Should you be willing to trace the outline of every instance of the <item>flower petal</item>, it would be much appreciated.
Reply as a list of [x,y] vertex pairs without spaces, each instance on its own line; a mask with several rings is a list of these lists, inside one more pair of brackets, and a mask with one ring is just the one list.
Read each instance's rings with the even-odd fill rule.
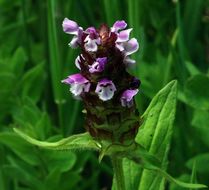
[[79,27],[77,35],[78,37],[78,42],[80,45],[82,41],[83,29],[82,27]]
[[66,84],[67,84],[71,85],[70,89],[71,93],[72,93],[76,96],[78,96],[83,92],[88,92],[90,88],[90,84],[89,80],[88,80],[79,73],[78,74],[74,74],[67,77],[69,78],[63,80],[62,82]]
[[89,71],[90,73],[101,72],[104,70],[105,65],[107,62],[107,57],[103,57],[101,58],[97,58],[95,62],[91,65],[89,67]]
[[128,67],[133,67],[131,66],[135,65],[136,61],[127,56],[124,58],[124,64]]
[[71,41],[68,45],[72,48],[77,48],[78,46],[78,37],[76,36],[74,36]]
[[64,32],[65,32],[69,34],[77,35],[79,26],[78,25],[77,23],[73,21],[68,19],[69,18],[65,18],[62,24]]
[[112,32],[118,32],[118,30],[121,30],[126,28],[127,24],[124,20],[120,20],[122,21],[116,21],[111,29]]
[[106,79],[102,79],[102,80],[98,82],[95,92],[96,92],[101,100],[105,101],[110,100],[114,95],[115,90],[116,92],[116,88],[114,84],[111,80]]
[[84,42],[85,42],[84,46],[86,50],[90,52],[94,52],[97,51],[98,47],[97,48],[98,43],[97,45],[98,41],[97,39],[91,39],[89,35],[85,38]]
[[82,54],[78,56],[77,57],[75,60],[75,64],[78,69],[81,70],[80,64],[81,60],[80,61],[80,56],[82,56]]
[[124,50],[126,55],[128,55],[132,54],[138,50],[139,46],[137,40],[134,38],[130,39],[128,42],[124,42],[123,46],[124,44]]
[[89,34],[92,33],[97,33],[95,27],[90,27],[86,29],[85,32]]
[[72,84],[70,88],[70,92],[75,96],[77,97],[78,96],[83,92],[83,89],[84,85],[82,84]]
[[119,32],[118,37],[116,41],[117,42],[125,42],[129,40],[130,32],[132,31],[132,27],[131,29],[124,30]]
[[117,47],[121,52],[125,50],[124,49],[123,43],[116,43],[115,45],[116,49]]
[[121,105],[124,107],[128,107],[130,108],[133,104],[133,97],[138,93],[138,89],[133,89],[135,90],[125,90],[122,94],[121,99],[120,97],[121,103]]
[[75,96],[78,97],[80,95],[82,94],[80,93],[87,92],[88,92],[90,88],[90,83],[88,82],[89,83],[79,84],[72,84],[70,88],[71,93]]
[[76,74],[75,74],[68,76],[68,78],[63,80],[62,82],[68,84],[80,83],[84,83],[89,82],[88,80],[79,73]]

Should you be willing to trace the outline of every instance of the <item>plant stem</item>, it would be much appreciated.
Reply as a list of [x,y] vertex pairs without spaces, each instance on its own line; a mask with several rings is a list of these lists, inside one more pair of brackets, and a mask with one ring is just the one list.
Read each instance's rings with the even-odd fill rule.
[[124,175],[122,165],[122,158],[117,157],[117,156],[114,155],[111,157],[114,171],[114,176],[116,184],[117,190],[125,190],[125,186]]

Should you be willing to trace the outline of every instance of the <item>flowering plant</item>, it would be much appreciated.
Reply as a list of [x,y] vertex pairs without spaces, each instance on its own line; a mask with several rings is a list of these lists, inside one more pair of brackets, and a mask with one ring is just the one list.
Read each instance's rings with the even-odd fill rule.
[[[124,162],[134,162],[139,166],[146,169],[150,172],[155,172],[162,177],[156,180],[159,184],[164,183],[164,178],[183,187],[192,189],[205,188],[206,185],[185,183],[177,180],[166,173],[164,160],[167,156],[171,136],[170,132],[172,128],[175,113],[176,95],[176,81],[172,81],[155,96],[144,114],[140,118],[135,103],[134,96],[139,92],[140,80],[128,73],[127,69],[137,62],[129,57],[130,55],[138,50],[139,46],[137,40],[134,38],[129,39],[130,33],[133,29],[124,29],[128,26],[125,21],[116,21],[111,28],[104,24],[97,29],[91,26],[85,30],[72,20],[65,18],[63,22],[63,31],[74,36],[69,44],[73,48],[79,47],[82,53],[76,58],[75,63],[80,72],[69,76],[61,82],[70,85],[70,91],[75,98],[83,100],[86,116],[85,127],[87,132],[82,134],[74,135],[56,142],[44,142],[31,138],[16,128],[15,131],[29,142],[40,147],[58,150],[91,149],[99,151],[99,162],[105,156],[109,156],[112,160],[114,171],[114,176],[113,189],[122,190],[128,189],[127,184],[127,173],[123,173]],[[147,184],[142,174],[141,180],[141,184]],[[155,144],[155,149],[150,145]]]

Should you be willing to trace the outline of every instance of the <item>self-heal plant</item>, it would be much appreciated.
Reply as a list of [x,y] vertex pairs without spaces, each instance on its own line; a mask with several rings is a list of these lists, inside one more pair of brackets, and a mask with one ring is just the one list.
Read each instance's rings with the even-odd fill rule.
[[[70,86],[70,92],[77,98],[83,101],[85,109],[85,126],[87,133],[80,134],[69,137],[56,142],[45,142],[39,141],[28,136],[16,129],[14,130],[28,141],[41,147],[58,150],[87,149],[93,149],[99,151],[99,158],[100,162],[104,155],[111,157],[114,169],[114,178],[113,189],[124,190],[128,188],[126,184],[129,183],[124,176],[123,170],[125,167],[122,160],[125,158],[133,161],[150,172],[155,172],[170,181],[180,186],[192,189],[203,188],[207,187],[200,184],[194,184],[186,183],[176,180],[164,171],[165,165],[164,161],[167,155],[175,112],[176,98],[176,81],[172,81],[155,96],[143,116],[139,116],[134,98],[139,91],[140,84],[140,80],[130,74],[127,70],[130,66],[136,64],[136,61],[130,58],[130,55],[136,52],[140,46],[135,38],[130,38],[130,33],[133,29],[126,29],[127,25],[126,21],[116,21],[111,28],[104,23],[97,29],[94,27],[90,27],[85,30],[72,20],[65,18],[63,22],[63,31],[74,36],[68,46],[75,48],[80,48],[81,52],[75,60],[75,65],[78,69],[79,73],[71,75],[61,81]],[[139,189],[145,184],[148,177],[143,178],[144,175],[141,175],[141,180]],[[164,183],[161,178],[155,179],[156,184],[160,184]],[[156,155],[151,154],[152,150],[157,151]],[[130,179],[139,181],[140,179]]]

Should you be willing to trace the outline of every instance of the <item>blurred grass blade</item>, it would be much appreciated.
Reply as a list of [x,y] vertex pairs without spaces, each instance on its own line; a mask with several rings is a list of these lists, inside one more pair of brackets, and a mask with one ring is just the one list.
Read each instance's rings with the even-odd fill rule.
[[193,164],[192,173],[190,182],[193,183],[197,183],[197,179],[196,168],[196,159]]
[[202,16],[202,13],[204,9],[206,2],[205,0],[189,0],[191,1],[187,1],[185,5],[184,18],[184,30],[188,29],[189,27],[189,32],[186,33],[185,38],[185,39],[187,43],[187,46],[190,50],[191,48],[191,53],[196,53],[195,51],[195,47],[193,44],[195,40],[196,35],[198,35],[198,29],[200,28]]
[[90,149],[99,150],[99,146],[98,143],[95,142],[89,134],[90,133],[86,133],[74,135],[67,138],[62,139],[56,142],[50,142],[40,141],[33,138],[27,135],[18,129],[14,127],[14,131],[23,138],[30,143],[37,146],[48,149],[61,150],[72,150],[81,149],[85,150],[86,149]]
[[181,2],[179,1],[177,1],[176,6],[176,21],[178,30],[177,43],[179,51],[179,60],[176,65],[176,66],[178,70],[179,82],[182,83],[185,81],[187,73],[186,70],[185,60],[187,59],[187,49],[185,47],[185,42],[183,32],[183,25],[181,15]]
[[[174,63],[173,56],[173,51],[170,51],[168,56],[166,65],[165,66],[164,82],[163,84],[166,85],[169,80],[170,75],[171,77],[171,70],[173,61]],[[176,29],[172,37],[171,42],[171,47],[174,48],[175,48],[178,35],[178,31],[179,33],[178,29]]]
[[107,0],[103,0],[105,14],[106,16],[107,23],[109,26],[113,25],[113,23],[117,20],[122,20],[120,13],[119,6],[118,6],[119,4],[121,9],[122,7],[122,3],[120,3],[116,0],[110,0],[112,1]]
[[59,58],[58,45],[56,25],[55,18],[55,0],[48,0],[47,3],[48,23],[48,38],[49,48],[50,66],[51,76],[53,92],[55,103],[59,104],[58,105],[59,117],[59,122],[60,126],[64,131],[63,127],[62,110],[62,105],[61,105],[63,101],[62,95],[62,91],[60,83],[61,79],[61,66]]

